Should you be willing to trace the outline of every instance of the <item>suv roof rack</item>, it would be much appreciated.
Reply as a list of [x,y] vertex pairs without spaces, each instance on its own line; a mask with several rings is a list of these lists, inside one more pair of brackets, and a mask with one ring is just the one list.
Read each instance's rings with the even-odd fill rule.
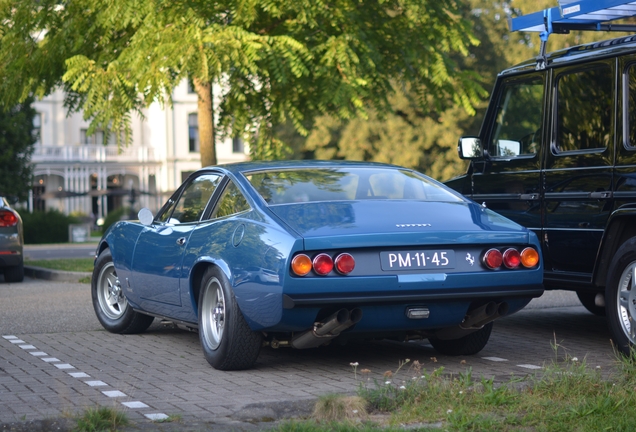
[[636,0],[558,0],[559,6],[526,15],[510,19],[509,24],[511,31],[540,32],[541,45],[540,54],[537,58],[537,69],[544,69],[546,60],[546,45],[549,35],[553,33],[566,34],[572,30],[636,32],[636,25],[624,24],[612,24],[611,21],[636,16]]

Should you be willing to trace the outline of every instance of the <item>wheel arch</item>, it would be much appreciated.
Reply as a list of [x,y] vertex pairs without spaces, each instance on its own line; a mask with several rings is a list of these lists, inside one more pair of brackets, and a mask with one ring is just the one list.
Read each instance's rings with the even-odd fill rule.
[[620,209],[616,211],[611,215],[601,241],[596,261],[593,277],[593,284],[600,287],[605,286],[608,275],[608,268],[614,255],[620,246],[630,238],[636,236],[636,208],[629,208],[627,209]]
[[224,274],[229,281],[231,281],[231,271],[225,262],[221,261],[207,261],[201,260],[194,265],[190,273],[190,287],[191,299],[193,307],[193,311],[198,315],[200,290],[203,277],[208,268],[217,268]]

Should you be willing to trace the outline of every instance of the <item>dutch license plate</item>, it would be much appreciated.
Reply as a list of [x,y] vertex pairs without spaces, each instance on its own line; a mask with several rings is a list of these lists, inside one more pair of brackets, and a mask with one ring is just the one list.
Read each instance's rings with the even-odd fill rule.
[[408,270],[425,269],[430,269],[455,268],[455,256],[453,250],[427,250],[425,251],[406,251],[384,252],[380,252],[381,264],[382,271]]

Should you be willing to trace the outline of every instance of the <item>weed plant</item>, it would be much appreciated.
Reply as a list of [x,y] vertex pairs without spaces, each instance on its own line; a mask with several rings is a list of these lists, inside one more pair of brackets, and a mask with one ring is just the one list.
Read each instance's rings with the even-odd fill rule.
[[[422,430],[479,431],[636,431],[636,352],[630,359],[617,354],[616,368],[604,376],[600,368],[566,355],[558,356],[538,374],[522,377],[514,377],[499,383],[492,378],[483,377],[475,378],[470,368],[459,374],[447,374],[442,367],[427,372],[419,362],[407,360],[400,363],[395,371],[386,371],[382,380],[368,378],[368,369],[354,372],[362,378],[358,393],[367,403],[368,417],[360,417],[356,422],[352,416],[343,414],[340,420],[316,418],[302,422],[296,421],[283,424],[277,430],[294,432],[329,431]],[[553,347],[557,355],[560,349],[556,343]]]
[[79,432],[115,431],[120,430],[121,428],[129,423],[127,416],[123,413],[115,409],[107,407],[97,407],[93,408],[90,408],[84,411],[83,414],[76,419],[77,425],[74,431]]

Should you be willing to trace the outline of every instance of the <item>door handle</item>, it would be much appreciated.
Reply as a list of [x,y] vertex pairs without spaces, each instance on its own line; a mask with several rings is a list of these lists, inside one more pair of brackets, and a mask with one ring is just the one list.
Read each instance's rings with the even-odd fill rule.
[[595,199],[608,199],[612,197],[612,191],[604,191],[600,192],[591,192],[590,194],[590,198]]
[[182,246],[185,244],[186,240],[186,238],[185,237],[181,237],[176,240],[177,245]]
[[593,199],[608,199],[612,197],[612,192],[610,191],[602,191],[600,192],[594,192],[590,193],[590,198]]
[[534,193],[530,194],[522,194],[518,197],[522,200],[526,200],[529,201],[538,200],[539,198],[539,194],[537,193]]

